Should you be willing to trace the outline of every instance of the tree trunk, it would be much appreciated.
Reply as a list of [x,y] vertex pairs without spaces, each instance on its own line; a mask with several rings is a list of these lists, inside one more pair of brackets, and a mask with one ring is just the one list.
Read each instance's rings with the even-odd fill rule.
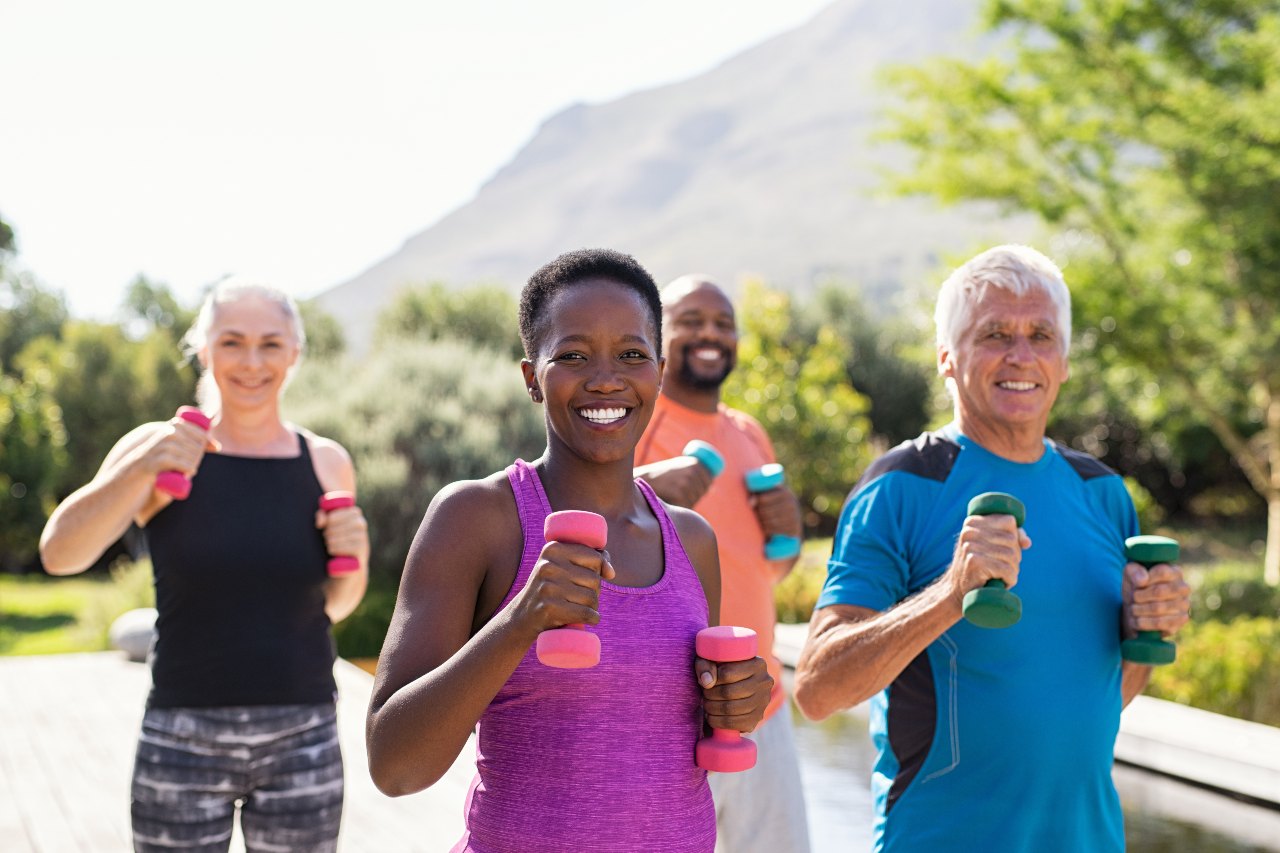
[[1267,497],[1268,509],[1268,518],[1264,568],[1264,578],[1267,584],[1274,587],[1280,584],[1280,491],[1273,490]]

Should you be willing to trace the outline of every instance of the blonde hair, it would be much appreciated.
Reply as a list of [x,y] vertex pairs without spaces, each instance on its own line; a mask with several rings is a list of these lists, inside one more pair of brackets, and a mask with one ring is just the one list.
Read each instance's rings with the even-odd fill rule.
[[[306,335],[299,309],[294,299],[287,293],[273,286],[249,277],[233,275],[223,279],[213,287],[204,301],[194,321],[182,339],[183,354],[193,359],[208,345],[210,332],[215,321],[217,308],[222,305],[253,297],[261,298],[278,306],[288,319],[291,331],[300,351],[305,347]],[[196,400],[202,411],[211,415],[220,409],[221,402],[217,386],[211,375],[200,366],[201,374],[197,384]],[[301,361],[300,357],[288,370],[284,384],[286,388]]]

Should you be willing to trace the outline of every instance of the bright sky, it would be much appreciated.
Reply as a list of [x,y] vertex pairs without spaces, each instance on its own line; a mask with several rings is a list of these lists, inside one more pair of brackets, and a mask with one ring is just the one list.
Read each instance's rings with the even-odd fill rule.
[[263,275],[298,296],[309,296],[354,276],[465,201],[530,138],[543,119],[576,101],[595,103],[697,74],[752,45],[806,21],[830,0],[650,0],[644,4],[591,0],[423,0],[228,0],[202,4],[166,0],[0,0],[0,215],[17,233],[20,264],[67,295],[75,315],[109,318],[136,274],[167,283],[190,302],[204,285],[231,271]]

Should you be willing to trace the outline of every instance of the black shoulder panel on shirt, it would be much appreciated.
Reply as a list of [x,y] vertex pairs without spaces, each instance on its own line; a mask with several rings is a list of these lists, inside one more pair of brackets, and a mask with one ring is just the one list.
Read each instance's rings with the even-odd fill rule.
[[879,458],[869,466],[855,488],[855,493],[866,484],[885,474],[897,471],[904,472],[939,482],[945,481],[953,467],[961,446],[937,432],[925,432],[913,440],[905,441]]
[[1054,447],[1081,479],[1085,481],[1104,476],[1116,476],[1117,472],[1096,458],[1086,453],[1072,449],[1062,443],[1054,441]]

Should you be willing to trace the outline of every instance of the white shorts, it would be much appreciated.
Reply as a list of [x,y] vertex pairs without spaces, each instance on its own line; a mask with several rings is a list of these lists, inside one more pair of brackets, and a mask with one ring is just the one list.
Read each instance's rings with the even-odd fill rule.
[[752,769],[741,772],[708,774],[716,809],[717,825],[716,853],[808,853],[810,847],[804,796],[794,738],[789,701],[749,736],[757,745],[757,763]]

